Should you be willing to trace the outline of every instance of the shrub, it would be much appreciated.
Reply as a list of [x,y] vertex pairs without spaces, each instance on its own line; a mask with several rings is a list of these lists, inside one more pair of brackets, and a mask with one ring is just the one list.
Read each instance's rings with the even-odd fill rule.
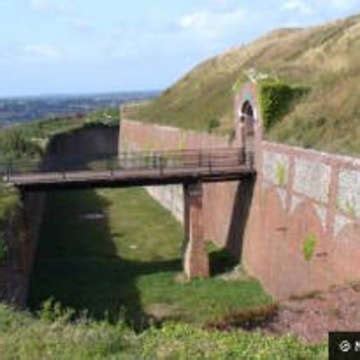
[[208,130],[207,128],[208,133],[212,133],[214,130],[220,126],[220,122],[219,120],[215,118],[211,118],[208,123]]
[[15,128],[11,128],[6,131],[2,132],[0,138],[0,148],[5,157],[9,159],[16,159],[27,156],[32,157],[39,155],[41,151],[40,147],[29,139],[22,130]]
[[265,130],[268,130],[282,118],[285,114],[289,112],[291,107],[294,103],[297,100],[309,92],[309,88],[302,86],[291,86],[281,81],[267,80],[260,83],[259,90],[260,103],[263,121]]
[[118,109],[108,108],[110,109],[100,110],[96,111],[88,115],[87,120],[86,118],[85,124],[86,126],[99,125],[114,126],[118,126],[119,124],[120,117],[120,113]]

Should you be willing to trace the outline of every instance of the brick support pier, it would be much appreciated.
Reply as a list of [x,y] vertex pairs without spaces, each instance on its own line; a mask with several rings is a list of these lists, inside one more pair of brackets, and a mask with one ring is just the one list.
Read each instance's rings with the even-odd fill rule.
[[201,181],[196,183],[186,184],[184,186],[184,201],[185,207],[184,218],[186,242],[183,261],[184,263],[184,272],[189,279],[199,277],[209,277],[209,261],[204,236],[203,204],[203,190]]

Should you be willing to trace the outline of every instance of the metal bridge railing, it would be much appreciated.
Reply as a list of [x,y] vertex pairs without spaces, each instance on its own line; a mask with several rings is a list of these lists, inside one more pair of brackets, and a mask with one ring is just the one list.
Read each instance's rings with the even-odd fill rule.
[[93,154],[85,156],[48,156],[44,159],[22,160],[15,160],[4,162],[0,162],[0,172],[4,178],[10,180],[11,176],[20,175],[44,173],[63,173],[79,171],[129,171],[156,170],[161,174],[167,170],[176,169],[201,169],[206,168],[210,172],[218,168],[227,168],[243,166],[252,167],[252,159],[248,159],[251,154],[245,153],[244,148],[215,148],[211,149],[198,149],[154,151],[137,151],[121,152],[115,156],[108,154]]

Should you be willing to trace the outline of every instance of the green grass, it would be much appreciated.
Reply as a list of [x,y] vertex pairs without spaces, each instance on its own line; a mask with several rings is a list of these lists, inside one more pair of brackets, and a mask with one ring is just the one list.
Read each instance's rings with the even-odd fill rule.
[[[146,324],[153,318],[177,319],[200,324],[218,319],[234,311],[272,303],[271,298],[265,294],[258,282],[254,280],[228,282],[217,278],[201,280],[184,283],[177,280],[177,275],[182,272],[181,251],[183,240],[183,231],[180,224],[142,189],[129,189],[125,190],[109,190],[66,192],[53,192],[48,195],[46,213],[40,237],[40,245],[32,281],[30,301],[32,308],[39,308],[42,302],[51,297],[70,307],[79,311],[88,310],[89,315],[97,319],[103,319],[106,312],[112,320],[124,313],[128,321],[138,327]],[[90,213],[103,213],[106,217],[96,220],[85,220],[82,215]]]
[[264,336],[259,333],[245,333],[241,331],[225,332],[205,330],[192,325],[170,323],[164,325],[161,329],[151,328],[141,334],[135,334],[122,320],[113,325],[105,321],[96,321],[83,317],[77,322],[69,321],[69,312],[56,310],[51,312],[46,308],[36,317],[26,313],[21,313],[0,305],[0,352],[2,360],[25,360],[42,359],[51,360],[126,359],[138,360],[159,359],[207,359],[220,360],[224,359],[265,360],[291,360],[295,359],[318,360],[324,360],[328,358],[326,345],[309,346],[302,344],[291,336],[277,337]]
[[[114,190],[55,192],[48,194],[46,214],[42,228],[38,253],[31,284],[30,299],[33,313],[23,313],[0,305],[0,348],[1,360],[16,359],[22,360],[43,359],[71,360],[84,359],[212,359],[216,360],[229,359],[299,359],[327,359],[326,345],[307,346],[290,336],[275,337],[265,336],[257,332],[249,333],[237,330],[223,332],[209,327],[215,322],[229,316],[233,312],[239,314],[270,306],[272,300],[264,292],[257,281],[250,280],[227,282],[218,278],[188,282],[179,282],[175,280],[181,269],[180,252],[183,236],[182,227],[142,189]],[[163,316],[162,323],[149,321],[149,308]],[[213,258],[223,265],[228,261],[222,252],[213,254]],[[83,215],[104,213],[105,217],[94,220],[85,219]]]

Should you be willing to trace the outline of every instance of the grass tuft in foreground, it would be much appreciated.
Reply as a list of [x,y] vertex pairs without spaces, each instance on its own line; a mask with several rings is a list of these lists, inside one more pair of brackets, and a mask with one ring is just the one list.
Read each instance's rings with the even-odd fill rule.
[[276,359],[283,360],[290,359],[323,360],[327,359],[327,350],[325,345],[308,346],[300,343],[294,337],[288,336],[278,338],[264,336],[258,333],[208,331],[189,324],[173,323],[167,323],[160,329],[153,327],[139,335],[135,333],[121,320],[112,325],[106,321],[95,321],[82,316],[75,322],[70,322],[71,310],[60,310],[53,306],[51,311],[48,306],[40,312],[38,318],[26,313],[17,312],[0,304],[0,349],[1,359],[31,360],[36,359],[78,360],[85,359],[183,359],[212,359],[216,360],[227,359],[261,360]]

